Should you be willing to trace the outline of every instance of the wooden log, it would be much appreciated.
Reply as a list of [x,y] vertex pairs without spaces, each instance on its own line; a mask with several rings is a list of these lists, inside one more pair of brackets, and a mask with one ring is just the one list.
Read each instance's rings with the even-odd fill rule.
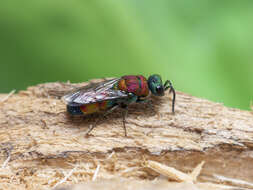
[[121,184],[120,180],[124,180],[121,185],[136,184],[136,189],[148,186],[152,187],[152,180],[158,180],[162,187],[165,183],[170,187],[174,186],[178,189],[184,189],[184,183],[180,185],[160,177],[160,173],[147,167],[143,163],[148,160],[157,162],[166,166],[172,167],[184,173],[190,173],[200,162],[205,161],[204,165],[199,177],[189,186],[189,190],[193,185],[197,185],[199,189],[208,189],[211,183],[213,189],[221,189],[221,184],[227,187],[253,188],[253,112],[225,107],[221,104],[198,98],[177,91],[176,114],[171,114],[171,98],[168,93],[163,97],[152,97],[153,110],[147,104],[137,104],[130,106],[126,124],[128,137],[124,136],[122,124],[121,109],[117,110],[109,115],[98,124],[89,137],[85,136],[86,131],[97,119],[97,114],[86,117],[70,117],[66,112],[66,106],[60,97],[65,91],[88,84],[48,83],[31,87],[25,91],[21,91],[6,98],[6,93],[0,96],[0,122],[0,148],[2,168],[0,168],[0,189],[38,189],[51,188],[80,183],[86,183],[81,187],[96,184],[92,179],[101,184]]

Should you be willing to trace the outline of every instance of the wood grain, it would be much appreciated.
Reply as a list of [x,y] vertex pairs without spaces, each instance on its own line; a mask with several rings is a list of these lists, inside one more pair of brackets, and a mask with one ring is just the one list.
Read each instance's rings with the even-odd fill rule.
[[[0,103],[0,137],[1,163],[8,161],[0,170],[0,188],[9,189],[37,189],[52,188],[60,181],[74,168],[77,168],[62,185],[68,185],[91,181],[98,164],[100,168],[96,180],[106,180],[126,180],[139,181],[138,183],[148,183],[159,178],[160,174],[142,166],[145,160],[153,160],[184,172],[191,172],[194,167],[202,161],[206,161],[204,167],[198,179],[198,183],[202,185],[199,189],[205,189],[203,183],[224,184],[236,187],[253,188],[253,112],[225,107],[221,104],[188,95],[177,91],[175,114],[171,114],[171,98],[169,94],[158,98],[152,97],[153,110],[146,104],[131,105],[126,121],[128,137],[125,137],[122,125],[121,109],[117,110],[102,120],[89,137],[84,136],[87,130],[97,118],[97,114],[86,117],[70,117],[66,112],[66,108],[60,97],[64,92],[89,83],[74,84],[66,83],[48,83],[30,87],[25,91],[21,91],[9,97],[4,101]],[[175,184],[164,179],[162,183]],[[1,94],[0,99],[6,97],[6,94]],[[242,182],[234,181],[232,180],[241,180]]]

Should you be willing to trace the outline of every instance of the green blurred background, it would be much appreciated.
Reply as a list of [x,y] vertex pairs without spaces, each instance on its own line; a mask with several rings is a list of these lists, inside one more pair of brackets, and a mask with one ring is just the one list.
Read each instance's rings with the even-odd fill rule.
[[253,40],[253,1],[232,1],[205,0],[201,1],[187,0],[170,1],[166,0],[92,0],[88,1],[80,0],[38,0],[34,1],[20,0],[1,1],[0,12],[0,92],[5,94],[13,89],[24,89],[28,86],[51,81],[64,81],[79,82],[94,78],[110,77],[114,76],[118,77],[127,74],[142,74],[147,76],[154,73],[162,74],[163,79],[171,79],[176,89],[197,96],[206,98],[213,101],[222,102],[227,106],[248,109],[253,98],[253,79],[252,72],[253,66],[252,62],[253,58],[252,48]]

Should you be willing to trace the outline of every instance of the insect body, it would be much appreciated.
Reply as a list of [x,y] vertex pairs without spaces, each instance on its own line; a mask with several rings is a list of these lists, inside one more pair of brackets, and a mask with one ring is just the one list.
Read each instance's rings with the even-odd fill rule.
[[[123,125],[125,132],[125,136],[127,136],[126,132],[125,123],[125,118],[127,114],[127,108],[129,104],[147,101],[148,96],[151,94],[158,96],[163,96],[165,91],[168,89],[173,93],[172,107],[172,111],[174,114],[175,98],[176,94],[174,89],[170,81],[168,80],[163,84],[160,76],[156,74],[150,76],[147,80],[144,76],[140,75],[129,75],[114,79],[105,81],[98,83],[89,85],[75,90],[63,96],[63,98],[67,104],[67,111],[72,115],[85,115],[97,112],[104,112],[104,116],[111,112],[116,108],[120,107],[124,109],[123,116]],[[96,122],[88,131],[87,134],[96,126]]]

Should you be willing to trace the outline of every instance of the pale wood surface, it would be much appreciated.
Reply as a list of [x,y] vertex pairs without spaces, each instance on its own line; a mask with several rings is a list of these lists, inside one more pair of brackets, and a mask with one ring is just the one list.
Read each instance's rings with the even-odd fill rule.
[[[58,98],[66,91],[87,84],[51,83],[36,86],[10,96],[4,102],[0,102],[0,138],[1,162],[4,167],[0,168],[0,188],[38,189],[51,188],[60,181],[74,168],[76,168],[63,185],[90,182],[98,165],[100,168],[96,180],[119,179],[131,179],[130,183],[137,183],[133,180],[149,180],[140,183],[150,183],[158,178],[159,174],[143,166],[144,160],[153,160],[185,172],[191,172],[194,167],[202,161],[206,161],[197,183],[202,182],[216,184],[221,183],[238,187],[253,188],[253,112],[229,108],[225,107],[221,104],[194,97],[178,91],[174,116],[171,112],[171,99],[169,95],[158,98],[152,98],[154,111],[147,104],[134,105],[130,107],[126,125],[127,127],[128,137],[124,137],[124,133],[122,125],[121,110],[117,110],[103,119],[93,131],[91,137],[85,137],[86,130],[97,119],[97,115],[90,116],[85,118],[73,118],[67,115],[65,104]],[[167,183],[171,185],[178,183],[169,183],[164,178],[162,184]],[[1,94],[0,99],[4,98],[7,94]],[[199,189],[204,189],[208,186],[202,185]]]

